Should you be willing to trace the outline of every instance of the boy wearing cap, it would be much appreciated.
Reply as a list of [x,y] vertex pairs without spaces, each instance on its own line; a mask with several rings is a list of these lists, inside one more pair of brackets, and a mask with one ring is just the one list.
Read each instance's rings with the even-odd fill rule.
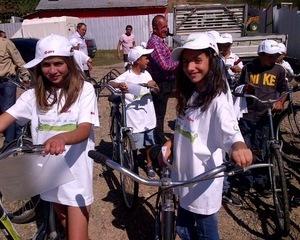
[[[126,110],[126,116],[127,126],[132,128],[136,150],[145,149],[147,162],[146,169],[147,175],[150,179],[155,177],[155,173],[152,167],[152,163],[149,154],[150,147],[155,144],[153,133],[153,130],[156,126],[156,116],[152,98],[150,88],[157,90],[157,85],[152,79],[151,75],[145,70],[149,62],[148,56],[154,49],[146,49],[140,46],[137,46],[130,50],[128,54],[128,60],[132,67],[115,79],[109,82],[112,86],[126,92],[125,96]],[[143,87],[138,84],[147,84],[147,87]]]
[[286,46],[282,43],[279,43],[278,45],[280,49],[280,54],[282,54],[278,57],[277,62],[277,63],[283,67],[286,71],[287,76],[294,75],[294,72],[290,64],[286,61],[283,59],[285,58],[287,54],[287,50]]
[[236,74],[240,73],[243,67],[243,64],[241,60],[236,54],[231,51],[231,47],[233,42],[232,35],[228,33],[223,33],[225,34],[221,34],[217,41],[221,59],[223,60],[230,76],[233,81],[234,79]]
[[[286,91],[287,87],[285,79],[285,71],[282,66],[275,64],[280,53],[280,49],[277,42],[273,40],[263,40],[258,47],[258,57],[251,62],[245,65],[243,69],[239,80],[240,84],[246,84],[245,91],[258,97],[263,100],[274,99],[278,99],[283,92]],[[267,106],[247,98],[247,103],[248,113],[245,113],[240,120],[239,124],[247,145],[252,147],[252,149],[256,152],[260,159],[264,160],[266,156],[267,141],[269,134],[269,125],[267,113]],[[265,191],[266,179],[266,175],[262,173],[260,177],[255,176],[255,183],[258,190]],[[283,100],[273,103],[273,110],[278,111],[283,109]],[[250,178],[250,186],[254,183]]]

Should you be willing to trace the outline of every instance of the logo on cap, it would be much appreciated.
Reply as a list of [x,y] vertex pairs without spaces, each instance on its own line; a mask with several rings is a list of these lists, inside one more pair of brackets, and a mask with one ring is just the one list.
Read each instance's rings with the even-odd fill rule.
[[48,54],[56,52],[53,50],[47,50],[49,51],[45,51],[44,54]]

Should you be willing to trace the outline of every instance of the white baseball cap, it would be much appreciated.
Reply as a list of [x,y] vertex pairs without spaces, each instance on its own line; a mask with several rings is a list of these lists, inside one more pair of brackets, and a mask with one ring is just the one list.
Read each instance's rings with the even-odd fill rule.
[[227,33],[223,33],[223,35],[222,33],[218,39],[217,38],[217,43],[223,44],[228,43],[233,43],[233,39],[231,34]]
[[280,48],[278,44],[279,43],[273,40],[264,40],[259,44],[258,49],[258,53],[262,53],[262,52],[264,53],[271,54],[271,55],[280,53]]
[[278,43],[278,45],[280,49],[280,54],[284,54],[287,53],[287,49],[285,45],[286,44],[280,43]]
[[216,42],[217,42],[220,36],[220,33],[214,30],[211,30],[206,32],[210,37],[214,38]]
[[52,34],[48,36],[43,38],[38,41],[36,47],[35,58],[24,65],[23,67],[27,68],[31,68],[42,62],[45,58],[52,56],[71,56],[74,54],[71,50],[72,47],[68,39],[64,37],[59,35]]
[[128,61],[133,64],[134,62],[138,60],[141,56],[150,54],[152,53],[154,49],[145,49],[145,48],[141,46],[137,46],[131,49],[130,50],[128,54]]
[[181,54],[184,49],[199,50],[205,49],[212,48],[217,55],[219,53],[218,49],[217,44],[214,38],[207,33],[201,32],[203,33],[193,33],[188,36],[183,45],[183,46],[177,48],[173,50],[172,54],[172,58],[175,60],[179,60]]
[[73,47],[77,47],[80,42],[79,41],[77,38],[72,38],[71,40],[70,38],[70,43]]

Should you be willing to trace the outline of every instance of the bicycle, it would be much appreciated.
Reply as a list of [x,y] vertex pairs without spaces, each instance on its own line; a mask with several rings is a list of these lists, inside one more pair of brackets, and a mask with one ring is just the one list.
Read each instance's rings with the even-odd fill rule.
[[187,181],[174,181],[170,178],[170,174],[171,168],[169,164],[163,167],[162,172],[161,178],[157,180],[147,179],[142,177],[138,175],[114,161],[110,159],[106,156],[96,151],[93,150],[89,151],[89,156],[98,162],[102,162],[109,167],[129,177],[138,183],[159,188],[157,195],[156,203],[155,230],[155,240],[174,240],[176,236],[175,229],[175,222],[176,204],[175,197],[173,193],[174,188],[181,187],[194,184],[202,181],[220,177],[224,177],[226,175],[230,176],[250,170],[255,168],[270,167],[272,164],[254,164],[250,166],[243,169],[233,165],[229,162],[223,164],[197,176]]
[[[32,238],[32,240],[46,240],[44,239],[53,240],[58,240],[63,239],[63,236],[61,237],[56,225],[54,211],[52,206],[49,202],[41,201],[38,196],[37,200],[35,207],[31,208],[26,212],[24,208],[14,212],[9,212],[3,205],[2,198],[0,201],[0,228],[7,240],[20,240],[21,237],[14,227],[12,223],[16,223],[20,224],[29,222],[36,218],[36,212],[40,211],[41,218],[40,219],[41,221],[36,232]],[[9,157],[14,157],[20,154],[42,154],[43,150],[43,146],[39,145],[25,145],[8,149],[0,154],[0,160]],[[17,214],[20,213],[20,215]]]
[[[135,159],[133,155],[133,151],[135,148],[133,139],[132,134],[132,128],[127,127],[126,120],[125,93],[112,87],[112,86],[108,84],[104,84],[100,87],[106,87],[111,93],[108,98],[108,100],[111,104],[111,115],[110,113],[111,120],[110,135],[112,140],[113,148],[113,154],[112,159],[120,163],[124,167],[137,174],[138,174],[138,167]],[[133,208],[137,200],[139,187],[138,184],[123,174],[120,174],[120,180],[123,198],[126,208]]]
[[101,95],[101,93],[104,88],[104,85],[108,83],[109,81],[114,79],[120,75],[120,72],[118,70],[114,69],[112,69],[98,81],[91,77],[90,77],[85,80],[89,82],[94,86],[95,90],[95,93],[98,100]]
[[[299,153],[300,149],[300,103],[295,103],[293,97],[294,93],[299,92],[300,90],[299,78],[300,74],[294,75],[287,77],[288,84],[287,101],[287,105],[284,111],[280,113],[277,117],[276,134],[276,139],[280,140],[283,144],[281,149],[283,158],[289,161],[296,163],[300,163]],[[293,80],[295,80],[297,84],[293,84]]]
[[242,97],[251,98],[267,106],[267,114],[269,123],[270,135],[267,142],[268,163],[273,166],[269,168],[269,176],[273,198],[274,205],[277,219],[277,224],[279,228],[279,232],[283,235],[288,235],[290,228],[289,205],[289,200],[287,190],[287,186],[284,168],[284,164],[282,159],[281,150],[281,141],[278,140],[275,135],[272,110],[273,103],[280,99],[272,100],[273,99],[266,100],[262,100],[255,96],[250,94],[244,94],[234,93],[234,95],[238,97]]

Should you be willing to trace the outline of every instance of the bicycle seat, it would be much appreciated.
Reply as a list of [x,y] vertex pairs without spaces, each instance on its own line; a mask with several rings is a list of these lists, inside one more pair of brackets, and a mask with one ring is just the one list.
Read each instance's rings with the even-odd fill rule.
[[120,104],[121,102],[121,96],[119,95],[115,95],[113,94],[108,96],[108,101],[116,104]]

